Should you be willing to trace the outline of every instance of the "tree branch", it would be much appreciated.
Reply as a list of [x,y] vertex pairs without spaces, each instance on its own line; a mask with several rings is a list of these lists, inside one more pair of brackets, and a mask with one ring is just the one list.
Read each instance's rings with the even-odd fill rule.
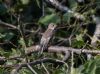
[[18,69],[16,70],[19,70],[23,67],[27,67],[27,64],[32,65],[32,66],[37,64],[46,63],[55,63],[64,64],[65,62],[60,60],[49,58],[42,58],[44,59],[39,59],[32,62],[24,63],[12,65],[3,65],[2,67],[8,68],[11,67],[9,68],[14,67]]
[[46,3],[50,4],[56,8],[57,9],[63,12],[68,13],[66,12],[71,13],[72,13],[74,17],[78,19],[85,20],[85,17],[79,13],[73,11],[66,6],[61,5],[61,3],[60,3],[56,0],[45,0]]
[[[53,52],[61,53],[62,53],[62,52],[66,54],[66,50],[67,51],[73,52],[72,51],[77,54],[85,53],[96,54],[100,54],[100,50],[93,50],[83,49],[79,49],[70,47],[58,46],[52,46],[48,47],[47,51],[50,52],[55,53]],[[33,53],[34,52],[38,52],[39,50],[39,45],[33,45],[35,46],[28,47],[26,50],[26,54]],[[45,51],[44,50],[44,52],[45,52]]]
[[19,29],[17,27],[11,24],[4,22],[1,20],[0,21],[0,25],[6,26],[14,29]]

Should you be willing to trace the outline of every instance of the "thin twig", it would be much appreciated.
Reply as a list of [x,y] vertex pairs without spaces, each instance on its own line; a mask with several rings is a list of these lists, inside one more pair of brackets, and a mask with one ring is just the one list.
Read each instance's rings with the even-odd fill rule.
[[31,71],[33,74],[37,74],[37,73],[28,63],[27,66]]
[[43,63],[54,63],[65,64],[65,62],[57,59],[48,58],[44,58],[42,59],[36,60],[32,62],[24,63],[12,65],[3,65],[2,67],[8,68],[11,67],[9,68],[14,67],[19,67],[20,70],[22,67],[27,67],[27,64],[35,66],[33,65],[35,65]]
[[46,74],[50,74],[43,63],[42,64],[42,65],[46,72]]
[[11,24],[4,22],[1,20],[0,21],[0,25],[6,26],[14,29],[19,29],[17,27]]

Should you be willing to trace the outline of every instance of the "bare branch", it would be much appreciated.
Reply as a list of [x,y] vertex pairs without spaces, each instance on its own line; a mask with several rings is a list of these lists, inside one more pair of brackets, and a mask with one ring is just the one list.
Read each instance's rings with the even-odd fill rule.
[[[83,49],[79,49],[70,47],[58,46],[51,46],[49,47],[48,48],[48,52],[53,52],[51,53],[55,52],[60,53],[62,52],[66,54],[66,50],[67,51],[73,52],[72,51],[77,54],[85,53],[96,54],[100,54],[100,50],[93,50]],[[33,52],[38,52],[40,47],[38,46],[40,45],[37,45],[29,47],[26,49],[26,54],[32,53]]]
[[100,35],[100,17],[98,17],[94,15],[92,17],[94,21],[96,24],[96,28],[91,42],[91,45],[96,46],[96,42],[99,41],[100,41],[99,39]]
[[71,13],[72,13],[74,17],[78,19],[85,20],[85,17],[79,13],[73,11],[68,8],[68,7],[61,5],[61,3],[60,3],[56,0],[45,0],[45,2],[50,4],[56,8],[57,9],[63,12],[68,13],[66,12]]
[[[88,54],[86,53],[93,54],[100,54],[100,50],[93,50],[83,49],[79,49],[70,47],[58,46],[52,46],[48,47],[48,49],[49,50],[43,52],[47,52],[48,51],[48,53],[56,53],[54,52],[59,53],[65,53],[65,56],[63,60],[64,61],[68,59],[70,55],[70,51],[71,53],[72,51],[77,54],[85,53]],[[38,45],[33,45],[35,46],[28,47],[25,52],[25,55],[26,55],[36,52],[40,51],[40,46]],[[0,63],[1,61],[12,60],[20,60],[26,56],[15,56],[16,57],[12,57],[7,59],[3,57],[0,58]]]
[[11,24],[4,22],[1,20],[0,21],[0,25],[6,26],[14,29],[19,29],[17,27]]
[[17,71],[21,69],[23,67],[27,67],[27,64],[32,65],[32,66],[35,65],[43,63],[54,63],[55,64],[56,63],[61,64],[65,64],[65,62],[57,59],[48,58],[44,58],[42,59],[36,60],[32,62],[24,63],[12,65],[3,65],[2,67],[8,68],[11,67],[9,68],[13,67],[17,68]]

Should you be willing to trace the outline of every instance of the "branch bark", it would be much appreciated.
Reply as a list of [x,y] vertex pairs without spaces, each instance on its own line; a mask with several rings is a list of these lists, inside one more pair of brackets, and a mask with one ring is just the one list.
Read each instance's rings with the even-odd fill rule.
[[75,18],[79,19],[84,21],[85,19],[85,17],[81,14],[77,12],[73,11],[66,6],[62,5],[61,6],[61,2],[60,4],[57,0],[45,0],[45,2],[50,4],[56,8],[57,9],[65,13],[72,13]]
[[[48,47],[47,51],[51,53],[51,52],[54,53],[54,52],[59,53],[63,53],[61,52],[66,53],[66,51],[68,51],[72,52],[72,51],[77,54],[85,53],[96,54],[100,54],[100,50],[93,50],[83,49],[79,49],[70,47],[58,46],[52,46]],[[26,50],[26,54],[37,52],[38,52],[40,47],[38,46],[40,45],[33,45],[35,46],[28,47]],[[44,52],[46,52],[45,50]]]
[[11,24],[4,22],[1,20],[0,21],[0,25],[2,25],[8,27],[15,29],[19,29],[17,27]]

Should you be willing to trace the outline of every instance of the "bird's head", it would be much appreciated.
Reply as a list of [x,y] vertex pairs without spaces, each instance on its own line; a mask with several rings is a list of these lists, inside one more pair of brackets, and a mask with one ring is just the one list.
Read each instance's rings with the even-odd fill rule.
[[58,26],[56,24],[52,23],[50,23],[48,27],[50,29],[54,29]]

